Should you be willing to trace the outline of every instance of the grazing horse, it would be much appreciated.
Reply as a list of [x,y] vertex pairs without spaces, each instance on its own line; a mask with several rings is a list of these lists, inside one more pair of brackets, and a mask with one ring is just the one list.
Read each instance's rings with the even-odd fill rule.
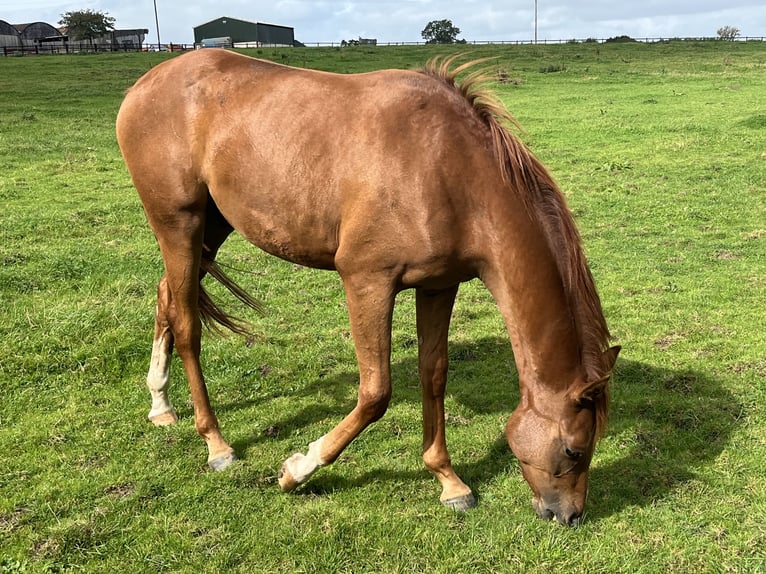
[[337,271],[342,279],[360,375],[357,405],[337,426],[285,461],[278,476],[281,489],[292,491],[321,467],[332,463],[352,440],[386,412],[391,394],[390,365],[392,312],[398,291],[415,288],[420,379],[422,387],[423,461],[442,485],[441,502],[460,511],[476,504],[471,490],[453,470],[445,441],[444,397],[448,366],[448,327],[459,283],[479,277],[493,295],[508,329],[518,369],[521,398],[506,427],[506,437],[534,493],[533,504],[538,516],[577,525],[587,496],[588,467],[607,412],[609,379],[619,348],[608,348],[609,333],[574,222],[563,197],[548,172],[509,129],[513,117],[482,87],[480,74],[469,64],[454,67],[451,60],[430,63],[424,71],[388,70],[347,76],[288,67],[222,50],[206,49],[174,58],[146,73],[127,93],[116,120],[119,145],[162,253],[166,273],[159,283],[153,348],[147,383],[153,399],[149,418],[157,425],[173,424],[178,418],[167,396],[171,353],[175,345],[190,386],[196,429],[207,443],[209,467],[222,470],[237,457],[221,433],[209,401],[199,360],[203,320],[241,331],[243,326],[210,300],[199,281],[208,272],[249,305],[258,304],[215,265],[215,255],[233,229],[266,252],[301,265]]

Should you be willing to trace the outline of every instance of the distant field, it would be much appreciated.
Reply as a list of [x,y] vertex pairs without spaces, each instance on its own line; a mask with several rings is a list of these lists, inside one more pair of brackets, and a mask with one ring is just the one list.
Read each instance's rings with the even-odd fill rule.
[[533,517],[531,494],[501,432],[519,397],[512,353],[499,313],[480,282],[462,286],[452,324],[448,440],[455,468],[479,496],[479,508],[460,515],[438,505],[439,487],[420,463],[420,409],[413,293],[401,293],[395,315],[393,361],[394,395],[388,414],[294,495],[283,495],[275,476],[284,459],[333,427],[355,404],[357,372],[339,278],[267,257],[234,237],[219,257],[246,288],[268,304],[266,317],[249,316],[258,335],[251,341],[205,334],[202,363],[221,426],[242,460],[224,473],[205,472],[205,446],[193,429],[192,407],[179,362],[173,365],[173,397],[182,420],[173,428],[157,429],[145,420],[150,400],[144,384],[151,344],[155,290],[162,262],[114,140],[114,119],[125,89],[169,53],[0,58],[0,556],[0,574],[28,572],[589,572],[766,572],[766,66],[766,44],[710,41],[645,44],[569,44],[552,46],[366,47],[244,51],[288,64],[348,73],[388,67],[416,68],[435,55],[464,50],[467,58],[495,57],[486,64],[497,92],[527,131],[522,137],[558,178],[578,222],[615,342],[623,347],[614,381],[611,424],[594,457],[589,504],[583,526],[569,530]]

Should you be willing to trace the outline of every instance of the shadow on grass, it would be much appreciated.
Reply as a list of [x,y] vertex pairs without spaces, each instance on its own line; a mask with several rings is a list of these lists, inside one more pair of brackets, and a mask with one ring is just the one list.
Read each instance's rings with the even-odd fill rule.
[[[610,421],[605,440],[598,448],[590,476],[590,495],[587,512],[591,520],[606,517],[630,506],[647,506],[662,498],[678,486],[694,478],[696,470],[714,460],[725,447],[741,416],[742,407],[721,381],[709,375],[689,370],[670,370],[619,358],[613,382]],[[518,402],[518,381],[509,342],[501,338],[485,338],[472,343],[451,345],[448,395],[460,405],[475,413],[509,415]],[[353,407],[355,401],[349,400],[348,385],[357,378],[355,373],[344,373],[317,381],[298,392],[296,397],[312,397],[321,387],[325,405],[312,404],[273,423],[280,437],[290,436],[295,430],[329,417],[346,415]],[[469,463],[453,460],[456,470],[481,498],[483,487],[513,464],[513,456],[503,437],[499,435],[481,458]],[[352,480],[342,480],[328,467],[300,490],[313,495],[361,485],[369,481],[422,479],[427,472],[372,470]],[[420,392],[411,374],[418,371],[415,351],[412,356],[391,364],[395,390],[391,403],[420,403]],[[278,438],[262,430],[233,445],[239,453],[258,442]],[[243,408],[248,405],[230,405],[219,410]],[[250,402],[254,405],[270,398]]]
[[618,455],[608,462],[594,465],[591,472],[591,497],[588,513],[593,520],[608,516],[632,505],[646,506],[662,498],[679,486],[695,478],[697,470],[712,462],[724,449],[741,419],[743,407],[721,381],[710,375],[686,369],[674,370],[654,367],[643,363],[619,359],[613,385],[612,405],[607,438]]

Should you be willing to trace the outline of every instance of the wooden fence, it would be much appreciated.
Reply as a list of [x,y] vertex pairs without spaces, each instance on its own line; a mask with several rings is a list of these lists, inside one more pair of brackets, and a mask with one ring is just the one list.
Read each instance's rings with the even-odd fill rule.
[[[49,55],[58,54],[101,53],[154,51],[158,51],[158,45],[144,44],[140,46],[136,45],[122,45],[116,46],[109,44],[78,44],[74,45],[70,44],[41,44],[33,46],[6,46],[0,47],[3,56]],[[180,44],[164,44],[159,48],[163,51],[181,51],[194,49],[194,45]]]

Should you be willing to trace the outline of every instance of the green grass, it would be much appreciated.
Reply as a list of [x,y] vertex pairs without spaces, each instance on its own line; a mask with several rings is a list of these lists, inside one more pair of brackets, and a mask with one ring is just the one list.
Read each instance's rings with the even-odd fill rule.
[[[511,572],[754,572],[766,570],[766,335],[766,52],[762,43],[676,42],[656,44],[466,47],[470,57],[496,56],[488,68],[506,81],[495,89],[527,130],[524,138],[557,177],[577,218],[615,341],[623,346],[614,382],[611,424],[596,453],[585,523],[569,530],[534,518],[528,488],[502,436],[503,424],[518,400],[517,380],[502,320],[482,284],[472,282],[461,287],[451,333],[448,442],[456,469],[480,496],[478,509],[458,515],[438,505],[439,488],[420,462],[420,415],[413,294],[402,293],[395,313],[393,362],[394,396],[389,413],[295,495],[280,494],[275,479],[282,460],[335,425],[355,402],[357,373],[340,283],[335,274],[309,270],[268,257],[233,237],[220,256],[244,286],[268,304],[267,317],[251,317],[258,335],[251,341],[205,335],[202,354],[210,391],[225,434],[243,459],[224,473],[205,472],[205,447],[194,431],[191,404],[179,363],[173,363],[173,397],[182,419],[174,428],[156,429],[144,419],[150,405],[144,383],[151,342],[155,284],[161,273],[161,259],[115,144],[113,123],[124,89],[168,54],[148,54],[7,58],[0,61],[0,341],[0,572]],[[455,49],[430,47],[247,51],[290,64],[344,72],[421,65],[432,56]]]

